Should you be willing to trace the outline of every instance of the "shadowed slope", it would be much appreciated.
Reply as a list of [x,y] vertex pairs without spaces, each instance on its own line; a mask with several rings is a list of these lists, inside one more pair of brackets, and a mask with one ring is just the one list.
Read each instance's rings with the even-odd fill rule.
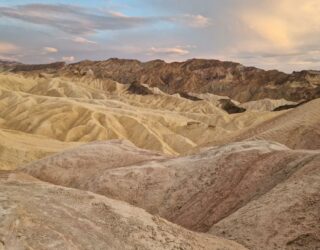
[[258,250],[263,249],[274,249],[303,250],[320,249],[320,156],[318,154],[315,160],[301,163],[296,172],[286,180],[280,183],[269,192],[257,199],[251,202],[223,220],[219,222],[210,229],[213,234],[218,235],[232,239],[246,246],[250,249],[254,249]]

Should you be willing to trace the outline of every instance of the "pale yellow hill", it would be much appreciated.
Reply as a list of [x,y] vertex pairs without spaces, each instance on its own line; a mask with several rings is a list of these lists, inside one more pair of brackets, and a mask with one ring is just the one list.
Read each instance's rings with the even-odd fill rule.
[[[150,149],[173,155],[179,155],[206,145],[217,145],[250,138],[266,139],[276,141],[293,148],[301,148],[316,149],[320,148],[319,141],[319,99],[292,110],[278,112],[258,111],[261,107],[261,102],[257,102],[256,111],[229,115],[218,107],[216,102],[217,96],[207,96],[201,101],[194,101],[183,98],[178,95],[173,96],[152,90],[156,94],[140,95],[132,94],[128,92],[129,85],[121,84],[108,80],[98,80],[82,78],[72,79],[47,75],[24,76],[9,73],[0,75],[0,129],[15,131],[30,137],[34,135],[41,136],[43,143],[46,139],[61,143],[52,150],[41,150],[37,153],[31,153],[27,156],[14,159],[15,151],[20,151],[13,146],[5,146],[4,138],[0,139],[2,160],[1,168],[11,168],[29,160],[37,159],[52,152],[56,152],[70,146],[69,142],[75,142],[84,143],[98,140],[127,139],[140,148]],[[44,144],[50,145],[53,143],[49,142]]]
[[[158,151],[173,155],[184,153],[199,145],[213,141],[235,132],[259,124],[282,113],[263,112],[258,114],[249,112],[235,115],[230,115],[216,106],[214,102],[208,101],[193,101],[177,96],[172,96],[162,93],[146,95],[130,94],[127,90],[129,86],[110,81],[79,79],[72,79],[49,76],[23,76],[10,74],[0,74],[0,128],[24,133],[24,134],[41,136],[62,142],[88,142],[97,140],[128,139],[139,147]],[[24,160],[17,160],[16,166],[25,161],[28,157]],[[6,148],[14,154],[15,147]],[[14,165],[13,161],[10,166]]]
[[258,111],[256,112],[263,111],[272,111],[277,108],[282,106],[289,105],[297,105],[297,103],[295,102],[288,101],[284,99],[275,100],[269,99],[262,99],[260,100],[247,102],[240,105],[242,107],[249,111]]
[[77,142],[63,142],[56,140],[43,136],[31,134],[13,130],[0,129],[0,169],[4,170],[8,170],[13,169],[22,164],[30,162],[34,160],[39,159],[51,154],[64,150],[64,149],[74,147],[81,144]]

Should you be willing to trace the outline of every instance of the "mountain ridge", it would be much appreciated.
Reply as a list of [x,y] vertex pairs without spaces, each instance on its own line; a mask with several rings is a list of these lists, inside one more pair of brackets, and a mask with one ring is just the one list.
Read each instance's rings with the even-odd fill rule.
[[70,64],[65,64],[61,62],[39,65],[18,65],[12,68],[13,72],[30,73],[41,71],[49,71],[63,76],[80,78],[87,77],[94,79],[109,79],[124,84],[145,84],[151,87],[156,87],[169,94],[184,93],[210,93],[223,96],[227,96],[233,99],[241,102],[245,102],[257,100],[265,98],[276,99],[283,99],[299,102],[314,99],[320,97],[320,71],[312,70],[295,71],[289,74],[276,70],[265,70],[254,67],[247,67],[239,63],[227,61],[222,61],[211,59],[192,59],[182,62],[172,62],[168,63],[162,60],[155,60],[144,62],[138,60],[111,58],[107,60],[97,61],[86,60]]

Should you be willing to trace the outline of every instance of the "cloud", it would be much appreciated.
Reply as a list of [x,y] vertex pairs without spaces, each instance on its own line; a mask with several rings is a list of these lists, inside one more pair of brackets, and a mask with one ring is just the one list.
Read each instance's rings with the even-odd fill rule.
[[228,60],[239,61],[246,65],[253,65],[264,68],[277,68],[289,72],[293,70],[303,69],[303,62],[306,68],[319,68],[319,60],[317,58],[320,47],[320,9],[320,1],[316,0],[270,0],[266,1],[246,0],[229,0],[232,4],[232,8],[226,9],[221,8],[220,12],[224,14],[223,18],[218,21],[218,25],[212,26],[215,30],[215,34],[220,33],[219,39],[213,37],[214,43],[221,39],[224,43],[221,47],[221,51],[216,52],[224,55]]
[[184,48],[180,47],[162,48],[157,48],[153,47],[149,49],[147,54],[150,55],[167,56],[177,55],[181,56],[186,55],[190,53],[190,51]]
[[72,40],[73,42],[83,44],[97,44],[96,42],[89,40],[83,37],[74,37]]
[[44,47],[43,49],[45,53],[57,53],[58,51],[58,49],[53,47]]
[[17,58],[16,57],[8,56],[4,56],[0,54],[0,60],[9,61],[17,61]]
[[298,50],[303,47],[304,48],[311,46],[309,45],[319,44],[320,40],[319,31],[320,33],[320,1],[316,0],[306,0],[302,1],[298,0],[271,0],[262,4],[254,4],[246,6],[246,9],[240,9],[240,18],[245,26],[251,31],[254,36],[251,38],[255,40],[256,44],[260,43],[264,50],[280,50],[291,51]]
[[73,56],[66,56],[62,57],[62,60],[66,62],[71,62],[75,61],[75,57]]
[[129,17],[113,13],[102,12],[96,9],[85,8],[72,5],[61,5],[39,4],[28,4],[26,5],[20,5],[12,7],[0,7],[0,17],[4,17],[16,19],[35,24],[41,24],[56,28],[65,32],[75,34],[82,34],[93,33],[99,30],[115,30],[128,29],[141,26],[155,22],[157,20],[151,17]]
[[120,12],[114,11],[109,11],[107,12],[113,16],[118,17],[128,17],[128,16]]
[[21,20],[29,23],[46,25],[72,34],[85,34],[94,33],[100,30],[118,30],[129,29],[148,25],[160,22],[167,22],[180,23],[191,27],[198,28],[207,27],[210,23],[210,19],[204,16],[188,14],[175,16],[150,16],[146,17],[132,16],[127,16],[120,12],[112,11],[102,11],[98,9],[83,8],[79,6],[63,4],[59,4],[55,5],[51,4],[27,4],[25,5],[19,5],[11,7],[0,7],[0,18],[3,17]]
[[202,15],[198,15],[186,14],[185,15],[177,16],[178,17],[173,17],[172,20],[194,28],[203,28],[208,27],[211,23],[211,19]]
[[[264,68],[277,68],[287,71],[295,70],[303,68],[303,62],[309,68],[320,68],[320,0],[225,0],[198,0],[196,5],[194,0],[137,0],[135,1],[99,1],[91,7],[87,1],[41,1],[46,2],[76,3],[80,5],[64,4],[34,4],[14,5],[9,0],[7,4],[0,4],[0,34],[10,43],[24,49],[9,50],[0,45],[0,55],[8,57],[22,55],[20,60],[24,62],[46,62],[50,56],[57,59],[65,55],[73,55],[77,60],[84,59],[102,60],[109,57],[134,58],[145,60],[160,58],[166,60],[181,60],[190,57],[216,58],[227,60],[238,61],[246,65],[253,65]],[[44,54],[42,48],[48,45],[59,48],[59,52]],[[25,22],[13,22],[8,18]],[[182,46],[191,43],[194,47]],[[44,25],[45,30],[36,26]],[[132,13],[143,13],[137,16]],[[28,2],[41,2],[29,0]]]
[[0,42],[0,53],[10,53],[15,51],[19,48],[13,44],[5,42]]

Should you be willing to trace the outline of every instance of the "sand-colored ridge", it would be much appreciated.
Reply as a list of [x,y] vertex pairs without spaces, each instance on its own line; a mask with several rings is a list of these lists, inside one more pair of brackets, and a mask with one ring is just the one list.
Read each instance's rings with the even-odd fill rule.
[[240,141],[248,139],[272,140],[284,144],[293,149],[312,149],[316,150],[320,149],[320,112],[319,108],[320,104],[320,99],[315,99],[296,108],[282,113],[278,116],[251,127],[245,130],[239,131],[229,136],[228,135],[219,142],[224,143],[235,141]]
[[275,100],[266,98],[267,99],[263,99],[255,101],[246,102],[239,105],[249,111],[258,111],[256,112],[263,111],[273,111],[278,108],[282,106],[291,105],[297,105],[298,103],[296,102],[288,101],[282,98],[282,99]]

